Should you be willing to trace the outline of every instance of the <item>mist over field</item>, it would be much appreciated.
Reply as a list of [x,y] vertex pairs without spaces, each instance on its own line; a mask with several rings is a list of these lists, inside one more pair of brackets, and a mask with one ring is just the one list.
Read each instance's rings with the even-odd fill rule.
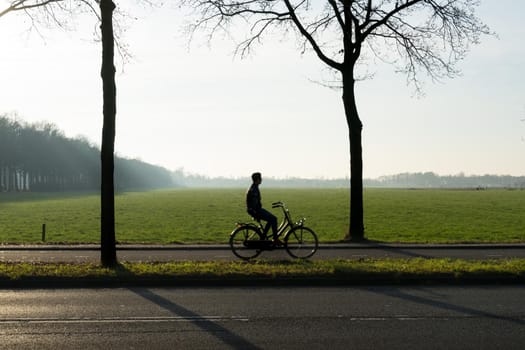
[[[19,119],[0,115],[0,186],[2,192],[54,192],[88,190],[98,190],[100,185],[100,149],[83,137],[69,138],[56,126],[45,122],[29,124]],[[250,173],[243,177],[211,177],[204,174],[187,173],[182,167],[176,170],[170,170],[162,166],[150,164],[141,160],[117,156],[115,164],[115,182],[118,191],[162,189],[160,188],[246,188],[251,184]],[[432,172],[420,172],[418,173],[405,173],[364,180],[364,187],[403,188],[473,188],[477,189],[498,188],[525,188],[525,176],[491,175],[439,175]],[[268,188],[349,188],[349,178],[338,179],[289,177],[283,178],[266,177],[263,169],[259,169],[263,174],[263,187]]]
[[[525,189],[525,176],[519,177],[504,175],[481,175],[483,176],[461,174],[441,176],[432,172],[427,172],[423,173],[405,173],[380,177],[376,179],[364,179],[364,187],[399,188],[472,188],[477,189],[500,188],[512,188]],[[200,188],[224,188],[247,187],[251,183],[250,176],[238,178],[218,177],[210,177],[203,175],[185,173],[182,168],[172,173],[174,184],[177,187]],[[274,178],[270,177],[263,180],[263,186],[269,188],[349,188],[349,178],[333,179],[308,179],[295,177],[283,178]]]

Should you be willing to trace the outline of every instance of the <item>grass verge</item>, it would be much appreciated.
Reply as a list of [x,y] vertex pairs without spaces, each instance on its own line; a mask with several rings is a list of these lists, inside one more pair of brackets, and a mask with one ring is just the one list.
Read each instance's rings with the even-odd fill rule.
[[464,283],[525,283],[525,259],[479,260],[445,259],[431,259],[416,258],[412,259],[376,259],[309,261],[268,261],[260,260],[252,263],[238,262],[209,262],[123,263],[115,268],[105,268],[96,264],[0,263],[0,287],[65,287],[152,285],[178,286],[191,285],[330,285],[379,284]]

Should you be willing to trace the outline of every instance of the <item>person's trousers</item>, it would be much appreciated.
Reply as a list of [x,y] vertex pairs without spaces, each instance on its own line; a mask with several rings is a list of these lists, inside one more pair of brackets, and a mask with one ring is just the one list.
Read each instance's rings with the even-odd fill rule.
[[270,227],[272,228],[272,233],[274,237],[275,238],[276,238],[277,230],[277,218],[273,214],[266,210],[262,208],[257,212],[256,220],[257,219],[266,221],[266,225],[264,229],[264,234],[265,236],[268,232]]

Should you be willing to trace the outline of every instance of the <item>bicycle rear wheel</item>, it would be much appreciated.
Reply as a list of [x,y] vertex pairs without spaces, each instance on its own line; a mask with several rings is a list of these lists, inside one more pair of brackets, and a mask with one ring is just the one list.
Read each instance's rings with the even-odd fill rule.
[[252,226],[245,225],[239,227],[232,232],[229,243],[232,251],[236,256],[242,259],[247,260],[257,257],[261,252],[254,244],[250,244],[250,242],[258,243],[261,239],[260,234],[258,230]]
[[289,231],[286,235],[284,239],[284,244],[285,248],[289,255],[293,257],[301,259],[305,259],[310,257],[317,251],[318,247],[318,240],[317,236],[313,230],[309,228],[305,227],[295,227]]

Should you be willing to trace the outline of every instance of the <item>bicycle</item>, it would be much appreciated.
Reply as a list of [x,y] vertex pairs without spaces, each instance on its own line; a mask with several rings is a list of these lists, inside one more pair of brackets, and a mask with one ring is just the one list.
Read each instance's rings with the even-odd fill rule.
[[[284,248],[290,256],[300,259],[305,259],[314,255],[318,248],[318,240],[317,236],[313,230],[304,226],[305,217],[294,223],[287,207],[283,202],[272,203],[272,208],[281,208],[284,214],[283,221],[279,224],[275,239],[284,235],[283,242]],[[273,250],[281,246],[266,238],[263,226],[259,219],[256,224],[252,223],[237,223],[237,226],[230,235],[229,244],[234,255],[242,259],[247,260],[257,257],[262,251],[269,250]]]

